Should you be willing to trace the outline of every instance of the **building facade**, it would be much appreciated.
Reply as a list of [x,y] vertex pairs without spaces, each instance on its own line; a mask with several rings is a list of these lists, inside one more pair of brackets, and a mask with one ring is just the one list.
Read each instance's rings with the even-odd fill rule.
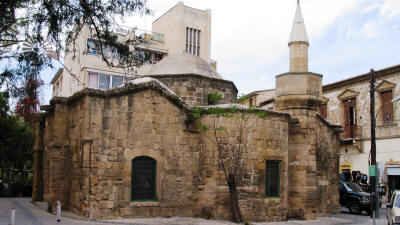
[[[67,50],[64,59],[64,68],[60,68],[53,78],[50,83],[53,85],[53,96],[64,97],[68,97],[81,90],[87,87],[100,89],[104,90],[120,86],[129,80],[145,74],[145,72],[167,55],[185,52],[189,54],[198,56],[215,67],[216,62],[210,59],[211,33],[211,10],[202,10],[196,9],[186,6],[181,1],[153,22],[151,31],[142,30],[135,28],[119,26],[113,30],[113,34],[117,35],[118,39],[122,41],[141,36],[146,37],[147,43],[137,45],[132,48],[140,54],[144,55],[144,64],[139,67],[133,67],[121,68],[108,66],[102,59],[100,46],[99,42],[96,38],[95,31],[88,26],[83,26],[78,35],[75,44],[71,43],[67,44],[66,48]],[[106,46],[102,48],[105,56],[112,62],[117,63],[117,56],[114,50]]]
[[[340,172],[344,175],[345,179],[359,181],[359,174],[363,174],[368,175],[368,168],[370,157],[371,142],[370,97],[370,73],[364,74],[323,86],[325,100],[321,107],[322,114],[333,124],[341,124],[344,128],[344,132],[341,137],[341,159]],[[375,113],[376,123],[376,160],[379,165],[380,173],[380,185],[387,187],[387,196],[389,196],[393,190],[400,188],[400,165],[398,162],[400,155],[399,143],[400,145],[400,127],[398,124],[398,119],[400,115],[399,106],[397,102],[390,102],[393,98],[399,95],[400,91],[399,87],[400,83],[400,65],[390,67],[376,71]]]
[[[345,180],[357,182],[362,186],[369,184],[368,164],[369,166],[371,144],[370,139],[371,135],[370,104],[370,74],[367,73],[322,86],[322,100],[318,110],[319,115],[331,123],[343,126],[344,131],[341,135],[340,166],[340,172]],[[397,102],[392,103],[391,100],[400,94],[400,66],[396,65],[391,67],[382,69],[376,71],[376,82],[375,103],[377,160],[380,173],[380,185],[386,187],[386,198],[383,200],[389,199],[392,191],[400,188],[400,164],[398,159],[400,158],[400,149],[398,148],[400,140],[398,119],[400,115],[399,106]],[[260,108],[271,109],[276,107],[275,102],[277,98],[275,89],[263,91],[256,91],[247,95],[239,102],[248,106],[256,106]]]
[[[196,107],[218,108],[234,114],[232,118],[219,119],[219,124],[227,129],[221,137],[221,146],[228,150],[236,147],[238,129],[233,118],[244,114],[252,126],[245,132],[240,161],[238,180],[239,204],[245,221],[281,221],[290,218],[313,219],[317,216],[340,212],[339,197],[339,155],[341,126],[333,125],[317,114],[317,109],[322,101],[322,75],[308,72],[307,63],[308,42],[300,7],[298,2],[290,43],[291,52],[290,71],[276,77],[277,95],[276,103],[278,111],[260,109],[266,116],[261,118],[241,105],[235,105],[237,90],[233,83],[222,78],[207,61],[195,55],[180,53],[168,55],[156,65],[143,77],[126,82],[123,86],[104,90],[86,87],[69,97],[54,97],[50,105],[41,107],[46,112],[37,117],[36,130],[33,201],[47,201],[50,210],[54,210],[58,199],[63,207],[83,216],[93,219],[105,218],[190,216],[221,219],[231,219],[229,191],[220,162],[233,163],[227,155],[220,154],[214,143],[199,128],[199,122],[212,128],[216,115],[206,114],[201,118],[192,117]],[[208,98],[214,92],[221,93],[222,100],[216,105],[209,105]],[[240,111],[231,112],[233,106]]]

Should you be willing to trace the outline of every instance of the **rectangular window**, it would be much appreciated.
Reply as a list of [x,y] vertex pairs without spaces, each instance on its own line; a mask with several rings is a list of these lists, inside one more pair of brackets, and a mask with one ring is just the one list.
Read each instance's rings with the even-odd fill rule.
[[121,76],[112,76],[112,88],[117,87],[123,85],[123,77]]
[[87,87],[92,88],[97,88],[105,90],[111,88],[117,87],[123,85],[124,83],[124,77],[122,76],[106,74],[103,74],[95,72],[88,72]]
[[131,180],[131,200],[136,201],[153,201],[157,200],[156,189],[156,160],[152,158],[145,156],[140,156],[132,159]]
[[88,87],[93,88],[98,88],[98,74],[96,73],[89,72],[88,75]]
[[99,79],[99,88],[102,89],[109,89],[110,87],[110,75],[102,74],[100,74]]
[[352,138],[356,137],[357,133],[357,118],[356,113],[357,115],[356,108],[356,99],[354,98],[355,99],[350,99],[346,100],[343,102],[344,112],[344,133],[342,134],[344,138]]
[[266,176],[265,193],[265,197],[279,197],[280,187],[280,161],[278,160],[267,160],[266,163]]
[[388,124],[393,123],[394,119],[393,112],[393,103],[391,102],[392,98],[392,90],[388,90],[390,91],[381,92],[382,106],[382,113],[383,123]]
[[[96,55],[101,54],[101,46],[99,41],[98,40],[88,39],[87,42],[87,52],[91,54]],[[117,49],[113,47],[103,45],[102,48],[104,56],[107,57],[119,58],[119,56],[117,53]]]
[[192,54],[198,56],[200,55],[200,30],[195,29],[187,27],[186,28],[186,52],[190,54]]
[[96,54],[100,53],[100,45],[98,41],[90,39],[88,39],[87,44],[87,48],[89,53],[92,54]]

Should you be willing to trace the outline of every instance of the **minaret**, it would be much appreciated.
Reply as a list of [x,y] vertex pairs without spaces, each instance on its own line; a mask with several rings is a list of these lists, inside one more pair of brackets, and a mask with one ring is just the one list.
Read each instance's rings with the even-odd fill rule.
[[304,22],[302,15],[300,4],[298,0],[294,19],[292,29],[290,36],[288,45],[290,49],[290,72],[308,72],[308,49],[309,43],[307,34]]
[[288,172],[289,174],[288,196],[292,196],[288,199],[288,218],[314,219],[320,210],[318,207],[321,201],[317,200],[320,196],[318,188],[319,186],[317,166],[319,147],[317,140],[320,122],[317,118],[317,109],[321,101],[322,85],[322,75],[314,73],[308,72],[308,51],[309,43],[300,7],[299,1],[297,1],[297,6],[292,29],[288,44],[290,49],[290,71],[276,76],[276,109],[290,114],[292,119],[297,119],[298,123],[293,123],[289,124],[288,150],[289,158]]
[[298,0],[291,33],[289,39],[290,61],[289,59],[290,68],[288,73],[281,74],[276,76],[276,109],[290,112],[292,114],[296,114],[296,109],[308,109],[316,112],[317,108],[321,101],[322,85],[322,75],[314,73],[308,72],[308,52],[309,42],[300,6],[299,0]]

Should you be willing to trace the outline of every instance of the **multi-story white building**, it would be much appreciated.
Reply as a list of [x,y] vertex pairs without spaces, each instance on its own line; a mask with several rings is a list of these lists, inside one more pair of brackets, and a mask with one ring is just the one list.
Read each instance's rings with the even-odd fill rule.
[[[152,23],[152,32],[138,29],[137,28],[119,27],[112,31],[121,41],[141,35],[145,37],[148,41],[144,44],[135,46],[133,50],[138,51],[145,56],[145,63],[139,68],[134,67],[128,68],[124,68],[110,67],[103,61],[100,53],[101,49],[92,29],[88,26],[84,26],[80,32],[74,46],[71,43],[66,46],[68,50],[65,55],[64,62],[64,68],[59,69],[51,81],[53,88],[53,96],[59,96],[66,97],[70,96],[86,87],[104,89],[108,89],[122,85],[128,79],[143,75],[153,65],[162,59],[167,55],[185,52],[199,57],[215,67],[215,63],[210,57],[211,35],[211,10],[201,10],[192,8],[184,5],[183,2],[178,2],[175,6],[162,15]],[[111,48],[103,47],[104,56],[115,63],[118,57]]]

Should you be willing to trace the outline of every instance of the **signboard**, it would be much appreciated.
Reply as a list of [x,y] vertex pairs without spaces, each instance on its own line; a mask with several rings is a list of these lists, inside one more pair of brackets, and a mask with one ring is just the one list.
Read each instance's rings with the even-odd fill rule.
[[370,165],[369,168],[369,176],[376,176],[376,170],[375,167],[376,169],[375,165]]

